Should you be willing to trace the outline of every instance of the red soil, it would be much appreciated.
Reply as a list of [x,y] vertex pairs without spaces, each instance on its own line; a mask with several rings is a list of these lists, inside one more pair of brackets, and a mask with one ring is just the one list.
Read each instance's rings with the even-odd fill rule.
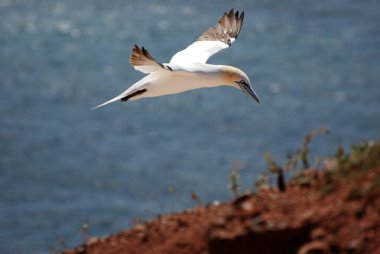
[[330,173],[323,171],[305,171],[310,181],[302,186],[295,180],[288,184],[285,193],[274,189],[265,190],[255,195],[249,194],[244,195],[230,203],[195,208],[186,212],[162,216],[123,232],[104,238],[93,238],[84,245],[63,253],[68,254],[80,253],[97,254],[145,253],[186,254],[202,253],[206,254],[259,253],[281,254],[292,253],[306,254],[317,253],[380,253],[380,166],[370,170],[354,170],[348,175],[332,183],[330,179]]

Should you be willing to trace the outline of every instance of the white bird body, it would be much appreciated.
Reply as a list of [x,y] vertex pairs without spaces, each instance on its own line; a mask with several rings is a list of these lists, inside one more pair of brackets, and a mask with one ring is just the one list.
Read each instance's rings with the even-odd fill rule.
[[226,83],[223,75],[219,75],[223,72],[216,66],[212,66],[205,64],[201,65],[187,66],[189,68],[177,68],[173,73],[166,71],[166,70],[152,73],[142,80],[131,87],[131,89],[140,89],[149,86],[149,89],[144,93],[140,95],[140,98],[147,97],[152,97],[178,93],[200,88],[217,86]]
[[240,31],[244,16],[244,11],[239,17],[239,12],[234,13],[232,9],[229,13],[225,13],[216,25],[208,30],[199,37],[197,41],[193,43],[185,49],[175,54],[169,63],[162,64],[157,62],[144,47],[141,50],[136,44],[131,56],[130,62],[137,70],[149,74],[134,84],[125,91],[111,100],[99,105],[95,108],[101,107],[118,100],[124,101],[179,93],[194,89],[214,87],[223,85],[232,86],[240,89],[252,96],[258,103],[259,99],[251,87],[249,79],[245,73],[239,69],[231,66],[221,65],[212,65],[206,63],[210,56],[230,46],[238,35]]

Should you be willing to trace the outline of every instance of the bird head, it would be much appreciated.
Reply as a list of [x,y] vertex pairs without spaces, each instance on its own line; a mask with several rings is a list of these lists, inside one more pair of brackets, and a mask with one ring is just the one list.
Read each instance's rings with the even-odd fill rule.
[[229,80],[233,82],[232,83],[231,85],[238,89],[242,90],[244,93],[252,97],[255,101],[259,103],[259,98],[251,86],[251,85],[250,81],[248,77],[244,72],[239,69],[231,67],[229,67],[227,71],[229,74]]

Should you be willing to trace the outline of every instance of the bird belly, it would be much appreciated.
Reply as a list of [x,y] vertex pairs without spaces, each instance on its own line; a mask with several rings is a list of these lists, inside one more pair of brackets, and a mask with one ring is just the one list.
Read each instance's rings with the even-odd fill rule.
[[144,87],[148,90],[139,96],[139,98],[160,96],[179,93],[191,90],[202,88],[206,88],[218,86],[223,85],[223,80],[215,74],[194,73],[178,72],[163,77],[157,78],[147,83]]

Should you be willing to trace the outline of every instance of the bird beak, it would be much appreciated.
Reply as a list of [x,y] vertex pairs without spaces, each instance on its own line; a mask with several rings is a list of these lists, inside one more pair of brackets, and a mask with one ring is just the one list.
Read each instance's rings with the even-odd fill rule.
[[255,92],[254,91],[249,84],[245,83],[246,82],[238,81],[240,82],[236,82],[239,86],[241,90],[245,93],[249,95],[258,103],[259,103],[259,98]]

